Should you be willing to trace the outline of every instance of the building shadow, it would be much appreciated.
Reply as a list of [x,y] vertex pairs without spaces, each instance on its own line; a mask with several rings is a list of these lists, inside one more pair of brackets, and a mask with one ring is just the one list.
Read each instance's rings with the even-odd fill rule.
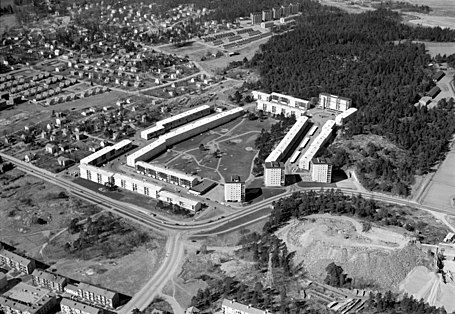
[[245,191],[245,202],[249,202],[259,197],[263,194],[262,190],[263,189],[259,187],[257,188],[246,188]]

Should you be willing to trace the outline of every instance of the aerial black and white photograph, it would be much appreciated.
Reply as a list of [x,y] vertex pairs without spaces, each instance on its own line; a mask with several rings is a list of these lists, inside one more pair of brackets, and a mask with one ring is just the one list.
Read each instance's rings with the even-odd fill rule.
[[0,314],[455,314],[455,0],[0,0]]

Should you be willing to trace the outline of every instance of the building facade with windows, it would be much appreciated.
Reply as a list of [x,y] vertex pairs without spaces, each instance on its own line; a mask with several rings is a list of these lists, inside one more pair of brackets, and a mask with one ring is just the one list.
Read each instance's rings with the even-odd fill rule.
[[68,285],[64,288],[65,292],[69,294],[77,297],[85,301],[107,307],[112,308],[116,308],[119,303],[119,297],[118,293],[102,288],[85,283],[80,283],[77,285]]
[[294,115],[295,117],[299,117],[304,116],[306,112],[310,107],[310,103],[309,101],[281,94],[275,92],[270,94],[262,92],[256,91],[252,91],[253,97],[256,101],[256,110],[278,115],[282,114],[286,116]]
[[353,101],[349,98],[333,95],[326,93],[322,93],[320,94],[319,95],[319,104],[322,109],[328,109],[336,111],[343,112],[347,110],[351,107]]
[[96,152],[80,160],[80,164],[86,164],[95,166],[99,166],[129,151],[132,147],[132,142],[129,140],[123,140],[111,146],[107,146]]
[[5,314],[46,314],[57,304],[56,296],[48,290],[37,287],[21,282],[0,296],[0,307]]
[[35,268],[35,262],[33,259],[29,259],[21,256],[15,253],[8,251],[0,247],[0,264],[3,265],[8,266],[16,270],[27,274],[31,274]]
[[189,189],[199,183],[199,178],[177,170],[171,169],[167,167],[160,165],[154,164],[150,164],[142,161],[136,162],[136,170],[141,173],[149,176],[155,179],[167,182],[173,184],[181,186]]
[[67,298],[63,298],[61,301],[60,306],[62,314],[102,314],[103,312],[101,309],[73,300]]
[[262,22],[262,13],[260,12],[254,12],[250,13],[250,20],[252,25],[259,24]]
[[35,269],[32,274],[32,281],[35,286],[40,286],[45,287],[51,290],[62,292],[64,291],[64,288],[67,283],[67,278],[65,277],[42,270]]
[[81,164],[79,167],[80,169],[80,174],[81,178],[104,185],[116,186],[120,188],[144,195],[152,198],[161,200],[168,203],[175,204],[192,211],[198,210],[203,206],[200,202],[188,196],[177,193],[166,191],[160,186],[152,182],[148,181],[146,177],[140,178],[133,177],[129,175],[110,171],[88,165]]
[[225,182],[224,191],[225,197],[225,201],[228,202],[244,202],[245,200],[245,182],[241,180],[240,176],[236,175],[232,175],[230,179]]
[[205,116],[211,113],[211,107],[208,105],[204,105],[181,113],[166,119],[161,120],[157,122],[155,126],[144,130],[141,133],[141,138],[148,140],[152,138],[163,134],[167,131],[171,129],[185,124]]
[[284,169],[285,171],[284,163],[274,161],[276,162],[265,162],[264,167],[264,183],[266,187],[271,187],[284,186],[285,182],[285,176]]
[[330,159],[326,158],[313,158],[311,162],[311,176],[313,181],[323,183],[331,183],[332,181],[332,163]]

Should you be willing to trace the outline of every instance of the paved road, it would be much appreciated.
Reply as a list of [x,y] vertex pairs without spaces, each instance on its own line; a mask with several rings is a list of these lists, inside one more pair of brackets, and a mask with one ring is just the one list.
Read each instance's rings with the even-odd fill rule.
[[[129,313],[135,308],[143,309],[148,305],[171,277],[178,271],[179,263],[183,256],[183,241],[179,241],[182,232],[203,233],[207,236],[220,234],[237,229],[242,225],[250,223],[250,221],[245,221],[245,217],[254,213],[259,212],[281,198],[291,195],[294,191],[289,191],[243,208],[236,212],[216,221],[200,221],[183,225],[174,220],[153,217],[147,210],[134,205],[114,200],[102,194],[58,177],[54,174],[4,154],[0,153],[4,159],[12,161],[19,169],[64,188],[81,198],[107,209],[157,231],[171,233],[166,246],[167,253],[158,271],[149,281],[133,298],[130,302],[120,309],[118,313],[125,314]],[[416,207],[434,213],[453,214],[453,213],[429,206],[424,206],[412,201],[378,193],[368,192],[360,192],[347,189],[340,189],[343,193],[353,195],[360,194],[364,197],[388,203]],[[299,188],[294,190],[320,190],[321,188]],[[261,217],[255,217],[255,220],[264,219],[268,214]],[[217,228],[214,232],[209,232]]]
[[129,314],[134,308],[138,308],[140,310],[144,310],[158,293],[177,271],[181,260],[184,256],[183,243],[180,239],[180,233],[175,233],[169,237],[165,247],[166,255],[160,267],[149,281],[142,287],[140,291],[135,294],[129,303],[122,307],[118,312],[120,314]]

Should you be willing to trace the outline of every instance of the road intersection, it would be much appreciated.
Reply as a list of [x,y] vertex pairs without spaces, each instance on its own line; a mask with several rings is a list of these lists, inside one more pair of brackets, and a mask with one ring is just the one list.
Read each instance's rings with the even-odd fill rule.
[[[118,201],[100,193],[59,177],[49,172],[2,153],[0,154],[3,158],[12,162],[20,169],[30,174],[68,190],[73,194],[83,199],[138,223],[169,236],[166,245],[166,254],[157,272],[128,303],[118,310],[118,314],[130,314],[135,307],[141,310],[145,309],[178,270],[180,262],[184,256],[184,243],[186,237],[203,237],[212,236],[236,230],[254,222],[264,219],[269,215],[269,210],[265,211],[263,215],[255,215],[254,219],[248,220],[248,216],[263,211],[266,207],[270,208],[274,202],[281,198],[289,196],[297,191],[315,190],[320,191],[321,187],[313,188],[294,187],[286,192],[244,207],[235,212],[217,220],[190,222],[184,225],[177,221],[151,215],[150,211],[135,205]],[[421,205],[415,201],[378,193],[339,188],[343,193],[351,195],[361,195],[366,198],[370,198],[391,204],[416,207],[434,214],[437,218],[446,215],[455,213],[434,207]],[[173,309],[180,313],[182,309]]]

